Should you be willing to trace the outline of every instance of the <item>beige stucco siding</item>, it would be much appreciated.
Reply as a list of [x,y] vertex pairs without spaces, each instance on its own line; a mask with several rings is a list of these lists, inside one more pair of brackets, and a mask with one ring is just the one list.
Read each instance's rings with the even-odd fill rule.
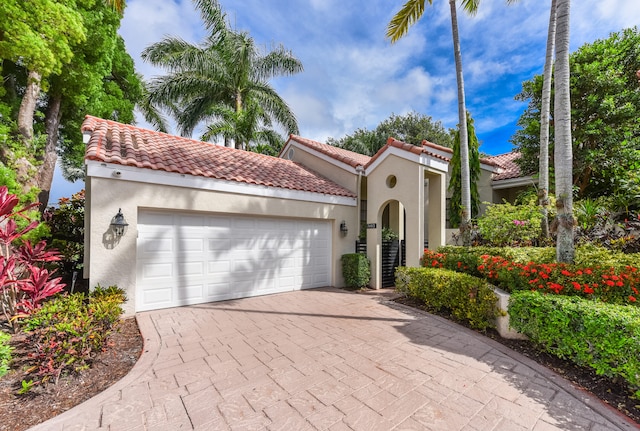
[[[104,286],[116,284],[127,291],[128,299],[125,310],[128,315],[135,311],[136,256],[136,245],[138,214],[141,209],[152,209],[176,211],[196,211],[212,213],[327,220],[332,222],[332,285],[339,287],[344,285],[341,273],[340,258],[342,254],[353,252],[354,244],[358,233],[355,200],[352,205],[332,204],[259,196],[250,196],[238,194],[129,181],[125,180],[128,172],[123,172],[122,179],[93,177],[87,179],[87,196],[86,200],[87,216],[87,250],[85,276],[89,278],[92,287],[99,283]],[[116,243],[110,236],[109,223],[120,207],[129,225],[126,234]],[[343,219],[349,228],[348,236],[340,235],[339,224]]]
[[349,166],[349,170],[345,169],[348,165],[341,164],[331,159],[327,156],[313,153],[309,150],[295,146],[293,150],[292,156],[290,160],[301,164],[340,185],[348,190],[356,193],[357,189],[357,176],[354,169]]

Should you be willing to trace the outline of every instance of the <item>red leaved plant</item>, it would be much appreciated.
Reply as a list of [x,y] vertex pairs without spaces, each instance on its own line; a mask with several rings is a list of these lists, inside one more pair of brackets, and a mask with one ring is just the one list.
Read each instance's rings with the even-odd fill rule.
[[[26,212],[39,204],[32,204],[18,210],[15,209],[19,201],[17,196],[9,193],[6,186],[1,186],[0,191],[0,304],[4,317],[9,325],[14,331],[17,327],[17,318],[29,314],[40,306],[43,300],[63,290],[65,285],[61,282],[61,278],[51,278],[53,273],[44,268],[45,263],[60,260],[59,254],[55,250],[46,250],[46,242],[42,241],[34,246],[27,240],[22,241],[22,246],[17,245],[25,234],[36,228],[41,222],[28,219]],[[27,227],[20,229],[16,220],[22,218],[28,221]]]

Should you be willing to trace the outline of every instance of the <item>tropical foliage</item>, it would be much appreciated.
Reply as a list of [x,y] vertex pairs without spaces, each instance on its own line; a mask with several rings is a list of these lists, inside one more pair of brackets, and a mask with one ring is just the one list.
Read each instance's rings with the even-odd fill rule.
[[389,137],[414,145],[420,146],[424,140],[446,147],[452,148],[454,129],[446,129],[440,121],[434,121],[432,117],[415,112],[411,112],[404,115],[393,114],[388,118],[384,120],[373,130],[363,129],[356,130],[353,134],[347,135],[339,139],[329,138],[326,143],[361,154],[372,156],[385,145]]
[[42,192],[39,198],[43,209],[47,202],[57,158],[61,155],[67,178],[79,178],[83,176],[82,164],[84,149],[80,135],[80,124],[86,113],[125,122],[133,121],[133,108],[141,93],[141,83],[133,68],[133,62],[126,52],[123,41],[117,33],[122,15],[115,7],[123,7],[123,1],[106,2],[91,0],[46,0],[35,2],[7,0],[0,11],[0,56],[3,85],[0,91],[0,164],[15,173],[9,180],[21,185],[21,193]]
[[[638,174],[640,165],[640,124],[637,120],[640,116],[640,95],[636,73],[640,59],[640,33],[637,27],[611,34],[608,38],[584,45],[570,55],[572,116],[573,180],[578,198],[617,195],[624,195],[640,204],[640,178]],[[539,136],[542,82],[542,76],[537,76],[524,82],[522,91],[516,98],[529,102],[518,123],[520,128],[511,140],[522,154],[520,162],[524,172],[532,173],[537,171],[539,156]],[[550,146],[554,146],[554,129],[552,120]]]
[[28,224],[24,227],[19,227],[17,219],[25,217],[25,213],[30,207],[15,209],[19,201],[17,196],[9,193],[6,186],[1,186],[0,191],[0,305],[4,318],[9,326],[13,329],[17,328],[17,319],[22,316],[28,315],[38,308],[45,299],[61,291],[64,287],[60,278],[52,278],[52,273],[47,267],[48,263],[60,260],[59,254],[53,250],[47,250],[47,245],[44,240],[32,246],[31,241],[23,240],[24,235],[39,226],[39,221],[28,220]]
[[[174,119],[182,135],[189,136],[200,126],[205,129],[201,139],[223,139],[227,146],[233,145],[239,149],[256,149],[265,144],[274,150],[286,140],[277,134],[276,125],[287,133],[298,133],[297,121],[289,107],[269,83],[270,79],[278,76],[291,75],[302,71],[302,63],[281,45],[266,53],[260,51],[248,33],[235,31],[230,28],[224,13],[216,0],[196,0],[195,4],[209,33],[199,45],[193,45],[177,37],[168,37],[146,48],[142,55],[143,59],[154,65],[165,69],[168,73],[151,81],[147,98],[149,108],[155,108],[152,112],[166,113]],[[167,126],[159,114],[152,117],[160,130],[167,131]]]

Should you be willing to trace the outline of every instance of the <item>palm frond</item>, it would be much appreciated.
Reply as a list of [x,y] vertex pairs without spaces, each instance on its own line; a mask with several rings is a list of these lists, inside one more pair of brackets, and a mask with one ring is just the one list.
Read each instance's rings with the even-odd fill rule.
[[468,14],[472,16],[476,16],[480,2],[480,0],[462,0],[461,4],[464,11]]
[[[390,38],[391,42],[395,43],[407,33],[410,26],[417,22],[424,13],[425,5],[425,0],[408,0],[401,9],[391,20],[387,27],[386,37]],[[428,0],[431,5],[433,0]]]

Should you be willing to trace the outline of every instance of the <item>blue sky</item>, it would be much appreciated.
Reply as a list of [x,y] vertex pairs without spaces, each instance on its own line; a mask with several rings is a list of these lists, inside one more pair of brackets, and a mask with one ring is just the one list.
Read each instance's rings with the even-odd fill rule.
[[[457,125],[457,96],[448,0],[434,0],[433,5],[426,5],[425,14],[401,41],[393,45],[385,37],[387,23],[403,4],[404,0],[219,0],[234,29],[249,32],[259,46],[266,50],[281,43],[303,62],[304,72],[293,76],[277,78],[271,83],[288,103],[297,117],[301,136],[325,142],[328,137],[339,138],[360,128],[372,129],[393,113],[400,115],[412,111],[426,114],[452,128]],[[508,7],[504,0],[482,0],[478,15],[470,17],[459,11],[458,17],[467,106],[475,120],[482,151],[489,154],[500,154],[511,150],[510,138],[525,104],[514,100],[524,81],[543,71],[550,0],[522,0]],[[164,73],[141,61],[140,54],[144,48],[168,35],[178,36],[192,43],[199,43],[206,34],[191,0],[128,0],[120,32],[139,72],[147,79]],[[572,5],[571,50],[637,24],[640,13],[640,1],[620,0],[573,0]],[[54,180],[51,203],[82,188],[82,183],[68,184],[58,174]],[[140,119],[138,126],[149,127]]]

